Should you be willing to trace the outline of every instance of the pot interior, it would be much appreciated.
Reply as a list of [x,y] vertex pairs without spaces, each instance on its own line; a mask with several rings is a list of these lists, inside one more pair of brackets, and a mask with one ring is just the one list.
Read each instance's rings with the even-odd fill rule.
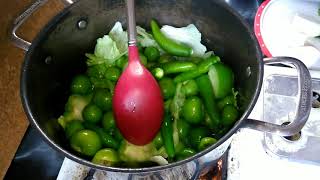
[[[64,106],[70,93],[69,90],[71,80],[73,76],[86,70],[85,57],[85,52],[93,52],[97,38],[107,34],[116,21],[120,21],[125,28],[126,26],[126,13],[124,1],[102,0],[81,0],[65,10],[58,15],[38,34],[26,56],[25,63],[22,70],[22,76],[21,89],[24,106],[30,120],[45,133],[50,142],[56,146],[72,153],[65,138],[64,133],[55,120],[64,112]],[[230,8],[225,4],[219,1],[199,0],[189,0],[185,1],[179,0],[136,0],[136,16],[137,24],[148,29],[150,20],[154,18],[162,25],[167,24],[179,27],[193,23],[199,29],[202,34],[202,42],[211,50],[221,57],[221,60],[232,68],[235,74],[236,87],[240,92],[241,97],[240,104],[243,114],[240,121],[247,117],[248,113],[248,106],[254,102],[256,98],[262,71],[261,64],[261,55],[257,47],[257,44],[253,36],[237,15],[231,12]],[[86,21],[88,25],[81,30],[77,25],[81,20]],[[235,126],[240,126],[239,122]],[[232,128],[236,131],[237,127]]]

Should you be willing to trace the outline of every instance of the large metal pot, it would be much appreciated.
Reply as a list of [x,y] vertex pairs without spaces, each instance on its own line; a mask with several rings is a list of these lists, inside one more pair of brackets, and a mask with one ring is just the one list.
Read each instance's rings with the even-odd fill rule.
[[[218,55],[232,68],[235,73],[236,86],[239,90],[242,98],[242,113],[241,117],[230,131],[221,138],[218,142],[207,149],[187,159],[164,166],[141,168],[129,168],[107,167],[94,164],[87,160],[73,154],[67,144],[62,130],[54,119],[61,114],[68,95],[67,91],[71,78],[77,73],[82,72],[86,69],[84,53],[93,50],[97,38],[107,33],[116,21],[120,21],[126,26],[125,1],[101,0],[80,0],[66,8],[48,23],[37,36],[31,44],[18,37],[15,33],[17,29],[30,14],[34,10],[46,1],[39,0],[17,20],[12,33],[12,39],[20,47],[27,51],[21,73],[21,96],[24,109],[31,123],[40,133],[48,144],[65,156],[79,163],[101,170],[134,174],[151,174],[165,176],[176,170],[184,171],[185,178],[192,179],[198,175],[197,169],[201,168],[221,157],[229,145],[233,134],[241,127],[245,127],[286,136],[292,135],[299,132],[308,118],[311,107],[311,80],[309,72],[303,63],[296,59],[285,57],[263,59],[257,41],[247,24],[238,14],[222,1],[204,0],[191,1],[173,0],[136,0],[136,14],[137,24],[148,28],[151,18],[155,18],[162,24],[170,24],[178,27],[193,23],[199,28],[203,36],[203,42]],[[247,119],[257,100],[262,84],[264,64],[273,64],[282,63],[294,65],[299,73],[299,102],[295,120],[288,125],[277,125],[255,120]],[[179,174],[179,178],[184,177]]]

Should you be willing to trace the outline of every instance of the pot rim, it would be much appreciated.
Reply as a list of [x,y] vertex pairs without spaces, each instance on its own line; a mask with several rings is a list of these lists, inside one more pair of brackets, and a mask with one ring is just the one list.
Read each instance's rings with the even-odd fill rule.
[[205,155],[211,151],[215,149],[222,144],[227,140],[240,128],[242,123],[247,120],[249,115],[257,101],[262,87],[263,77],[263,69],[262,54],[256,38],[248,23],[234,10],[226,3],[222,1],[215,1],[213,2],[225,9],[239,20],[241,24],[245,27],[246,31],[250,34],[251,41],[255,44],[256,51],[256,58],[258,62],[258,69],[257,86],[252,99],[247,108],[241,117],[229,131],[221,138],[214,144],[203,151],[199,152],[192,156],[183,160],[167,164],[167,165],[149,167],[139,168],[132,168],[110,167],[95,164],[87,160],[73,154],[64,149],[57,144],[52,140],[47,135],[41,128],[34,117],[30,107],[29,102],[27,95],[27,83],[26,83],[28,71],[27,70],[28,63],[32,56],[33,52],[37,46],[56,25],[68,12],[73,6],[79,2],[78,1],[66,8],[48,22],[46,26],[39,32],[32,42],[30,47],[28,51],[26,52],[25,59],[21,68],[20,95],[25,113],[32,126],[40,132],[41,136],[52,148],[61,153],[66,157],[76,162],[92,168],[107,171],[127,173],[148,173],[172,168],[188,163],[201,157]]

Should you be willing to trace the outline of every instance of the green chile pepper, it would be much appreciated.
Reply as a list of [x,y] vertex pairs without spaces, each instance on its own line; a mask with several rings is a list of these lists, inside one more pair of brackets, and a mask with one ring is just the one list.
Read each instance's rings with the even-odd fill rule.
[[173,158],[175,155],[175,149],[173,139],[173,126],[171,118],[169,114],[170,113],[166,113],[164,119],[163,124],[162,122],[161,133],[162,137],[166,151],[168,155],[168,157]]
[[204,105],[207,112],[211,120],[209,124],[208,124],[211,129],[217,129],[218,126],[220,121],[220,114],[216,106],[216,101],[215,103],[213,91],[208,75],[202,75],[196,79],[196,82],[198,86],[200,94],[204,102]]
[[163,66],[161,66],[164,71],[165,74],[178,73],[184,72],[196,69],[197,67],[194,63],[185,61],[174,61],[172,62],[168,62],[161,65]]
[[176,42],[168,38],[161,32],[159,27],[155,20],[151,20],[151,28],[154,38],[161,48],[167,52],[172,55],[179,56],[183,56],[187,57],[191,55],[192,53],[192,49],[189,47],[185,45],[176,43]]
[[211,65],[212,65],[220,61],[220,58],[217,56],[212,56],[200,62],[197,68],[193,70],[182,73],[178,75],[174,78],[174,81],[175,83],[182,82],[184,81],[193,79],[199,76],[208,72]]
[[218,141],[214,138],[212,137],[205,137],[201,139],[199,144],[198,146],[198,150],[201,151],[205,149],[213,144],[214,144]]

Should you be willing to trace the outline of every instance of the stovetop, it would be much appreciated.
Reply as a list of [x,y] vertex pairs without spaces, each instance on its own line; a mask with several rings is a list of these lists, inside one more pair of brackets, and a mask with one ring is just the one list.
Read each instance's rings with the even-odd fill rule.
[[[9,168],[5,177],[5,179],[56,179],[64,159],[64,157],[51,148],[47,143],[43,141],[39,133],[35,129],[30,126],[27,130],[23,139]],[[245,1],[231,0],[224,0],[232,7],[253,27],[253,23],[254,17],[258,7],[264,0],[249,0]],[[214,173],[215,169],[210,172]]]

